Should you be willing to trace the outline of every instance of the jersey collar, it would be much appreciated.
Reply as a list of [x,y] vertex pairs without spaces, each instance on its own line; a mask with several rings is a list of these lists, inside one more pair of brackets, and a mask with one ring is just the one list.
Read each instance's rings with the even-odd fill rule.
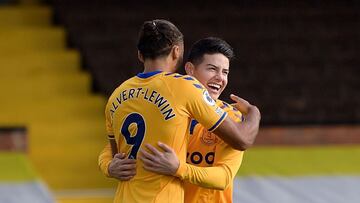
[[145,79],[160,73],[163,71],[158,70],[156,71],[143,73],[139,73],[138,72],[137,77]]

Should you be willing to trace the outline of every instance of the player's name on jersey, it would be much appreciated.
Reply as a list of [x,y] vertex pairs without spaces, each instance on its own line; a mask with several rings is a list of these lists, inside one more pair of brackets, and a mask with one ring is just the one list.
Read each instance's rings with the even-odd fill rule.
[[114,116],[113,115],[120,106],[124,103],[131,100],[136,99],[142,99],[155,105],[159,110],[164,117],[164,120],[168,120],[173,118],[174,116],[175,118],[175,113],[173,109],[167,99],[165,98],[159,93],[157,91],[146,88],[142,88],[140,87],[135,89],[136,88],[127,89],[123,90],[116,98],[116,100],[112,102],[112,107],[110,110],[112,118]]

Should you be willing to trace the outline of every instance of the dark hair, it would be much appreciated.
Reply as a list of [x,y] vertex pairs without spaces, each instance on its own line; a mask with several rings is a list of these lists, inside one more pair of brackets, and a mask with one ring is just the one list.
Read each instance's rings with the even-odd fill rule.
[[225,41],[219,38],[212,37],[208,37],[200,40],[194,43],[191,48],[188,59],[188,61],[193,63],[194,64],[198,64],[202,62],[204,54],[212,54],[221,53],[231,61],[234,57],[234,55],[233,48]]
[[170,52],[173,46],[183,42],[183,35],[175,25],[170,22],[165,20],[161,20],[157,19],[158,20],[145,21],[140,30],[139,35],[137,47],[140,52],[144,58],[149,58],[154,59],[159,57],[168,55]]

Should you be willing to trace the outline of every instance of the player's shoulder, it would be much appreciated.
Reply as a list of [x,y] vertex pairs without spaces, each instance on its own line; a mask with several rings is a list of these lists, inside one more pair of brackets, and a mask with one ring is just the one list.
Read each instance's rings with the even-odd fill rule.
[[231,105],[226,102],[219,99],[217,99],[216,102],[217,105],[225,111],[231,111],[229,110],[238,111],[236,108],[232,107],[232,105]]
[[123,88],[125,87],[123,86],[125,86],[130,82],[128,81],[132,81],[134,77],[132,77],[124,81],[115,88],[112,93],[113,94]]
[[134,77],[136,76],[132,77],[124,81],[116,87],[110,95],[108,99],[108,103],[116,98],[119,94],[119,92],[120,92],[127,88],[127,86],[131,83],[137,78]]
[[226,112],[227,112],[230,117],[237,121],[243,121],[244,119],[244,118],[241,112],[237,109],[231,105],[226,102],[219,99],[216,102],[218,106]]
[[204,90],[204,86],[195,78],[192,76],[188,75],[184,75],[177,73],[164,72],[162,75],[162,79],[166,82],[172,86],[179,87],[177,88],[182,88],[183,91],[184,89],[185,88],[193,88],[197,89]]

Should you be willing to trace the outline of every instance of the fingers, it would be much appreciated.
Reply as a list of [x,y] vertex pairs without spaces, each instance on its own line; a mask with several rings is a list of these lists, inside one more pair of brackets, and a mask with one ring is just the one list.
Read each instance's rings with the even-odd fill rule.
[[[112,160],[109,166],[109,172],[110,176],[123,181],[129,180],[135,176],[136,174],[136,164],[135,160],[129,159],[121,159],[117,158]],[[120,157],[124,157],[119,155],[118,155]]]
[[122,181],[126,181],[131,179],[137,174],[133,172],[122,172],[120,173],[114,173],[110,174],[110,176],[117,179]]
[[140,158],[142,161],[145,167],[146,166],[154,166],[155,164],[156,163],[150,160],[145,157],[141,156]]
[[159,172],[157,167],[145,165],[144,164],[143,168],[148,171],[152,172],[157,173]]
[[120,159],[124,159],[125,157],[125,153],[118,153],[116,154],[115,154],[114,158]]
[[161,142],[158,142],[158,146],[163,150],[166,152],[171,152],[172,154],[173,150],[173,149],[167,145]]
[[141,149],[139,158],[142,162],[143,164],[143,168],[148,171],[160,174],[167,175],[171,175],[175,174],[179,166],[178,160],[172,148],[163,143],[159,142],[157,143],[162,150],[164,150],[164,152],[160,152],[154,147],[150,145],[146,145],[150,152],[146,151],[145,149]]
[[250,105],[250,103],[244,99],[241,98],[233,94],[231,94],[230,97],[233,101],[237,103],[241,103],[245,105]]
[[247,114],[252,105],[250,103],[243,99],[233,94],[232,95],[231,93],[230,98],[237,103],[233,104],[234,107],[241,112],[245,114]]
[[237,96],[233,94],[230,94],[230,98],[234,101],[236,102],[240,97]]
[[136,174],[136,160],[134,159],[129,159],[127,158],[125,153],[117,153],[114,157],[109,166],[109,175],[112,177],[117,179],[121,181],[127,181],[133,178]]
[[135,164],[136,162],[136,160],[134,159],[130,159],[126,158],[126,154],[124,153],[119,153],[115,155],[114,158],[115,160],[113,161],[119,161],[120,159],[120,163],[123,164]]
[[156,157],[152,154],[147,152],[146,150],[142,149],[140,149],[141,157],[143,157],[152,161],[156,161]]
[[158,156],[158,157],[162,155],[162,152],[161,152],[151,145],[149,144],[144,145],[156,156]]
[[124,160],[116,159],[118,160],[114,160],[110,163],[109,168],[114,171],[119,170],[119,171],[126,170],[135,170],[136,168],[136,162],[134,160],[128,159],[122,159]]
[[113,161],[116,165],[120,166],[125,165],[136,165],[136,160],[134,159],[129,159],[125,158],[127,159],[113,159]]
[[133,176],[136,175],[136,171],[134,170],[127,170],[125,171],[121,171],[119,174],[120,178],[121,177]]
[[145,153],[148,153],[147,152],[143,153],[140,157],[140,158],[143,163],[143,168],[148,171],[157,173],[159,172],[158,169],[159,171],[159,166],[157,162],[147,158],[145,155]]
[[[140,149],[140,151],[141,155],[139,157],[142,161],[144,165],[144,166],[149,167],[153,167],[158,165],[159,160],[157,156],[150,153],[143,149]],[[155,147],[152,147],[150,144],[150,148],[153,148]],[[155,150],[157,151],[156,148]],[[151,149],[153,150],[155,149]]]
[[119,159],[119,163],[123,165],[125,164],[134,165],[136,164],[136,160],[134,159]]
[[121,167],[120,165],[119,168],[121,170],[135,170],[136,168],[136,164],[126,164],[122,163]]
[[131,176],[135,176],[136,174],[136,170],[119,170],[119,169],[115,171],[111,171],[111,174],[109,174],[113,177],[120,178],[125,178]]

